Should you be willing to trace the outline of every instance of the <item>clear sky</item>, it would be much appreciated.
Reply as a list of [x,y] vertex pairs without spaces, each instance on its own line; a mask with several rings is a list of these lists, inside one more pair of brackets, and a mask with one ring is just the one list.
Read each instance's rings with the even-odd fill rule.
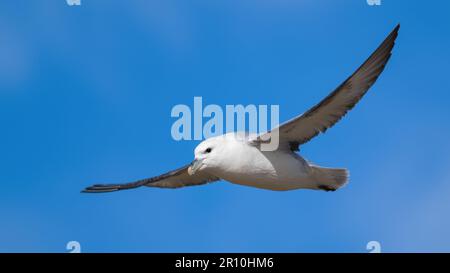
[[[0,125],[0,252],[66,252],[67,241],[79,241],[83,252],[364,252],[368,241],[379,241],[383,252],[406,251],[450,251],[450,89],[449,74],[450,22],[448,1],[382,1],[382,6],[368,6],[365,0],[281,0],[105,1],[83,0],[81,6],[68,6],[64,0],[42,1],[15,0],[0,2]],[[81,188],[97,182],[124,182],[160,174],[190,162],[198,141],[174,141],[170,135],[172,106],[179,104],[192,105],[194,96],[202,96],[204,104],[276,104],[280,106],[280,120],[284,121],[306,110],[328,94],[362,63],[398,22],[402,24],[392,59],[376,84],[356,107],[337,125],[301,148],[302,155],[319,165],[350,168],[350,184],[336,192],[307,191],[273,192],[238,186],[225,182],[174,190],[145,188],[103,195],[81,194]]]

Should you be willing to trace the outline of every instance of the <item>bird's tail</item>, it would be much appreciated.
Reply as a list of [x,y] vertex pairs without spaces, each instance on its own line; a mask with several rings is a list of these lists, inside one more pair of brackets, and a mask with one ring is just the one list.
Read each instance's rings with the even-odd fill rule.
[[311,165],[312,170],[314,179],[317,184],[317,188],[322,190],[329,191],[334,191],[343,186],[348,182],[349,174],[348,169],[338,168],[327,168]]

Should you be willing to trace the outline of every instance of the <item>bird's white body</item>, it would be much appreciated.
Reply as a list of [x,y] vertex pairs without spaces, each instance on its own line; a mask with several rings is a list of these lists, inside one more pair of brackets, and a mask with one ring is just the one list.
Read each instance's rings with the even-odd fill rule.
[[[248,151],[247,156],[239,157],[230,164],[228,162],[213,172],[219,177],[232,183],[259,188],[275,190],[289,190],[301,188],[317,188],[311,176],[311,169],[303,159],[299,157],[295,157],[289,154],[280,152],[269,152],[265,154],[253,147],[245,147]],[[274,166],[273,162],[280,163]],[[235,164],[241,164],[239,167]]]
[[[233,133],[208,139],[203,142],[195,149],[195,158],[202,161],[202,165],[199,170],[236,184],[265,189],[283,191],[303,188],[308,189],[318,189],[322,186],[328,186],[329,189],[335,189],[342,185],[345,181],[336,186],[336,182],[328,177],[322,177],[318,167],[311,165],[305,160],[297,154],[291,151],[280,149],[273,151],[262,151],[257,147],[251,144],[240,134]],[[204,151],[210,147],[212,152],[204,153]]]
[[288,190],[302,188],[310,188],[314,187],[311,177],[311,169],[306,161],[296,154],[282,151],[263,152],[255,146],[252,146],[242,139],[233,137],[229,135],[218,137],[207,142],[217,142],[222,143],[227,147],[224,152],[219,155],[221,162],[222,163],[209,169],[209,172],[223,179],[231,182],[237,184],[267,189],[278,190]]

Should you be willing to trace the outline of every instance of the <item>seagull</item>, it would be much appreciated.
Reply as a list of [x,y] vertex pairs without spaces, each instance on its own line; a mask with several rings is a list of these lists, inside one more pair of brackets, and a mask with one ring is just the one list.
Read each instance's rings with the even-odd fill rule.
[[[235,184],[276,191],[284,191],[298,189],[308,189],[330,191],[334,191],[340,188],[348,182],[349,172],[343,168],[328,168],[315,165],[304,159],[297,153],[299,147],[337,123],[364,95],[375,82],[384,69],[389,59],[401,25],[397,25],[381,44],[357,70],[324,99],[304,113],[282,124],[273,130],[261,134],[231,133],[206,139],[195,148],[193,162],[185,166],[158,176],[122,184],[99,184],[88,187],[81,192],[98,193],[126,190],[141,187],[178,188],[187,186],[202,185],[221,180],[225,180]],[[265,151],[261,145],[271,138],[274,131],[278,132],[278,148],[271,151]]]

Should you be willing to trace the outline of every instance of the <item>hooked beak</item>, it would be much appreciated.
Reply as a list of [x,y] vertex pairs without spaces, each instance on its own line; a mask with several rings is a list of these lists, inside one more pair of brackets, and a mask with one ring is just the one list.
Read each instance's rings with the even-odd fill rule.
[[194,159],[194,160],[189,167],[188,170],[189,175],[191,175],[195,174],[195,173],[203,164],[203,159]]

